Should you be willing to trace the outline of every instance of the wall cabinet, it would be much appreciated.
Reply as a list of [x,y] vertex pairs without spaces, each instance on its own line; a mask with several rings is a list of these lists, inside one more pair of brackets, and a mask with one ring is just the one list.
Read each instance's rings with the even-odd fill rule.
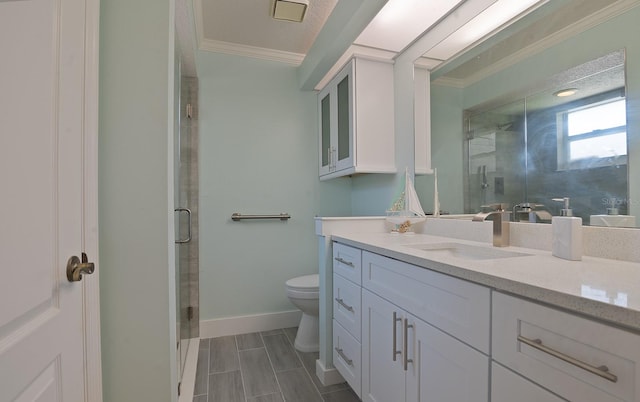
[[321,180],[358,173],[396,173],[395,160],[394,113],[393,73],[393,64],[359,58],[353,58],[327,85],[318,95],[319,120],[319,175]]

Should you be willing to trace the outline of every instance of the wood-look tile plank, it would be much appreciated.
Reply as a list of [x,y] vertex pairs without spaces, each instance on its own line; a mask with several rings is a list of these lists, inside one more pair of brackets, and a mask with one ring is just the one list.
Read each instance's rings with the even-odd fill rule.
[[245,402],[245,396],[242,381],[242,376],[239,370],[236,371],[211,374],[209,377],[209,394],[208,402]]
[[316,388],[304,368],[300,368],[296,369],[276,373],[277,378],[281,388],[283,396],[286,402],[287,401],[322,402],[322,399]]
[[280,392],[275,376],[265,349],[260,347],[259,349],[254,349],[244,350],[239,352],[240,360],[240,365],[244,382],[247,397],[251,397]]
[[329,393],[323,394],[322,395],[324,402],[360,402],[360,400],[353,390],[349,388],[346,389]]
[[271,394],[267,395],[259,396],[247,399],[247,402],[284,402],[284,401],[281,394],[279,393],[274,393],[276,394]]
[[239,370],[238,352],[236,345],[235,336],[225,336],[211,339],[210,345],[209,364],[209,374],[216,373],[227,372]]
[[295,340],[297,333],[298,328],[296,327],[290,327],[292,328],[287,328],[283,329],[284,332],[287,337],[292,345],[294,345]]
[[236,335],[238,350],[242,350],[258,348],[264,347],[263,341],[260,333],[250,333],[248,334]]
[[208,387],[209,361],[209,349],[201,347],[198,352],[198,356],[196,372],[196,377],[194,387],[194,395],[206,395],[208,391]]
[[264,343],[275,372],[277,372],[302,367],[302,363],[298,357],[293,347],[284,333],[280,334],[268,336],[263,336]]
[[274,329],[276,330],[262,331],[261,334],[263,336],[267,336],[271,335],[282,334],[283,332],[283,330],[281,329]]

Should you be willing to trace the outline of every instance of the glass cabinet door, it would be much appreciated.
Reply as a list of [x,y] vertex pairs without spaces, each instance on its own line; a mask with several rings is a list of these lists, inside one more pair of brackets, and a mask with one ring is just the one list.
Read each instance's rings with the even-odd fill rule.
[[320,130],[321,134],[320,145],[320,175],[325,174],[330,171],[332,151],[331,150],[331,138],[330,119],[331,111],[330,113],[331,104],[330,93],[328,93],[321,99],[320,108]]
[[[337,153],[335,163],[338,170],[348,167],[352,165],[352,120],[353,116],[352,112],[352,96],[351,92],[352,78],[351,74],[347,73],[340,81],[337,86]],[[351,71],[349,68],[347,71]]]

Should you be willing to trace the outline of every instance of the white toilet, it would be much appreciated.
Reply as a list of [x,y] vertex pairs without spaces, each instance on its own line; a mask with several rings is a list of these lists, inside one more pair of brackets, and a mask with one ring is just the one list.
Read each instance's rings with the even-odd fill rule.
[[319,327],[318,323],[319,307],[319,274],[312,274],[293,278],[286,281],[287,295],[291,302],[303,312],[302,317],[298,329],[296,338],[294,343],[294,347],[301,352],[315,352],[319,350]]

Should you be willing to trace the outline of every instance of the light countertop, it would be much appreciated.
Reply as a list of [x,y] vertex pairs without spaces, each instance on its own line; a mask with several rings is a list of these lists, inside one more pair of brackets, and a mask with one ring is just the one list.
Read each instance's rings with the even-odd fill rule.
[[583,256],[581,261],[569,261],[552,256],[551,252],[517,247],[504,247],[499,250],[520,252],[530,255],[505,258],[478,260],[471,260],[444,253],[422,250],[406,246],[420,244],[455,243],[491,248],[489,244],[423,234],[403,235],[384,233],[356,233],[335,235],[331,238],[338,242],[476,283],[501,291],[521,296],[605,321],[640,333],[640,263],[629,262]]

